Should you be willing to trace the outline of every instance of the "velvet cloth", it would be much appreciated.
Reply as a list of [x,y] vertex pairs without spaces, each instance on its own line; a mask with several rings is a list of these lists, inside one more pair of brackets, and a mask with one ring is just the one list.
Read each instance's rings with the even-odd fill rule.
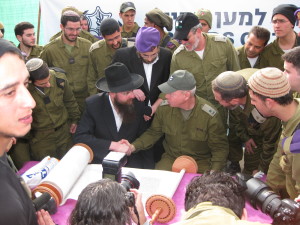
[[[177,209],[176,215],[173,220],[164,224],[172,224],[176,222],[180,221],[185,212],[184,207],[184,198],[185,194],[186,186],[191,180],[191,179],[200,174],[196,174],[186,173],[181,181],[173,197],[173,199],[176,205]],[[55,223],[61,225],[67,225],[68,223],[68,218],[71,212],[75,206],[76,204],[76,200],[68,199],[64,205],[59,207],[58,210],[56,214],[52,215],[52,217]],[[270,223],[273,221],[272,220],[269,216],[264,214],[260,211],[253,208],[252,207],[249,203],[246,203],[246,207],[248,214],[248,220],[251,221],[259,222],[264,223]],[[36,164],[37,162],[30,161],[32,162],[27,162],[19,172],[21,174]],[[154,224],[158,225],[161,223],[156,223]]]

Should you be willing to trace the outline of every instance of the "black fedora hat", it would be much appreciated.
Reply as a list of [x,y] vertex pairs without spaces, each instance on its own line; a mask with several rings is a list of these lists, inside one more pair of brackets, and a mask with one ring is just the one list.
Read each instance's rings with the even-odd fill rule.
[[140,75],[132,73],[130,73],[128,69],[123,63],[117,62],[105,68],[105,77],[101,78],[96,82],[96,86],[99,90],[107,92],[111,92],[115,93],[128,91],[133,90],[138,88],[143,84],[144,80],[144,78]]

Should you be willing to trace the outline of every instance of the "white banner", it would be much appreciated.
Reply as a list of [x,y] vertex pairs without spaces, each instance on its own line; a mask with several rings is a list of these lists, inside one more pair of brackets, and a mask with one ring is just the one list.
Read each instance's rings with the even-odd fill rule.
[[[280,4],[292,4],[299,5],[299,0],[289,0],[288,2],[283,0],[264,1],[258,0],[245,1],[237,0],[229,0],[225,1],[215,0],[204,1],[198,0],[174,0],[170,1],[154,0],[130,0],[136,5],[136,22],[142,27],[144,23],[145,14],[156,7],[160,9],[172,17],[174,21],[180,13],[187,12],[195,12],[200,8],[205,8],[211,10],[213,17],[211,32],[216,32],[228,37],[233,40],[235,46],[239,46],[243,45],[248,33],[252,26],[258,25],[269,29],[272,34],[271,40],[275,39],[271,22],[272,12],[273,8]],[[94,35],[99,35],[99,27],[103,19],[111,17],[122,23],[122,21],[119,17],[119,13],[120,5],[127,0],[88,0],[84,1],[80,0],[40,0],[42,12],[41,15],[44,28],[44,39],[46,44],[50,37],[59,31],[61,11],[65,6],[73,6],[77,8],[81,11],[87,11],[87,16],[91,30]],[[296,26],[295,31],[299,32],[299,28]]]

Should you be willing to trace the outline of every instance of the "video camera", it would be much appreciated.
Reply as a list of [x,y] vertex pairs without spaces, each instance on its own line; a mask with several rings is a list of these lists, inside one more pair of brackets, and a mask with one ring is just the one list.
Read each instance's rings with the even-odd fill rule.
[[263,182],[257,178],[253,178],[252,176],[240,173],[237,173],[236,177],[239,184],[246,188],[245,194],[246,196],[246,200],[251,204],[253,208],[259,209],[264,213],[272,217],[273,219],[273,224],[281,224],[285,223],[290,224],[300,224],[300,203],[294,201],[290,199],[285,199],[281,200],[280,196],[275,193]]

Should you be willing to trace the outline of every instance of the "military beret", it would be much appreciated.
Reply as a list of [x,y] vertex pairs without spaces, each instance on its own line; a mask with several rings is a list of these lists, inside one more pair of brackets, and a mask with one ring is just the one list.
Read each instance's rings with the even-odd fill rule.
[[156,25],[163,28],[164,26],[169,31],[171,31],[173,27],[173,21],[171,17],[170,17],[162,11],[160,9],[156,8],[146,13],[146,15],[147,19],[154,23]]

